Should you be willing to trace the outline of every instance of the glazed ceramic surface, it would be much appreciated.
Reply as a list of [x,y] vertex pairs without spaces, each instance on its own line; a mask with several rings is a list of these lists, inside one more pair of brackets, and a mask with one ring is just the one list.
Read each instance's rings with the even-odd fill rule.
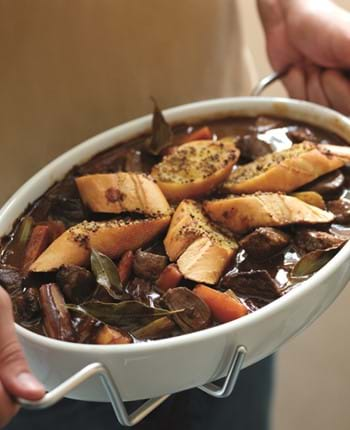
[[[244,345],[248,352],[244,365],[246,367],[266,357],[310,324],[330,305],[345,286],[350,277],[350,266],[348,262],[350,254],[350,242],[324,267],[301,285],[286,295],[261,309],[238,320],[201,331],[172,338],[144,343],[127,345],[110,345],[106,346],[78,344],[59,341],[38,335],[17,325],[17,332],[33,371],[49,390],[63,381],[86,365],[95,362],[101,362],[107,366],[116,382],[124,400],[133,400],[150,398],[169,393],[173,393],[204,384],[225,374],[230,356],[237,346]],[[350,142],[350,120],[335,112],[310,103],[276,98],[230,98],[206,101],[178,107],[165,111],[166,118],[172,124],[187,122],[192,123],[223,117],[236,116],[276,115],[313,124],[336,133]],[[59,180],[74,166],[87,160],[100,151],[150,130],[152,116],[147,116],[109,130],[85,142],[59,157],[35,175],[7,202],[0,212],[0,236],[9,233],[13,223],[29,204],[39,197],[55,182]],[[83,384],[71,394],[72,398],[94,401],[107,401],[107,397],[97,377]]]

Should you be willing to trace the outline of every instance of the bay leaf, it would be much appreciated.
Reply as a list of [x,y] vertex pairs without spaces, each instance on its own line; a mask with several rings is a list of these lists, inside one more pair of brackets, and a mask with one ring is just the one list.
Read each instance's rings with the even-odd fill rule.
[[109,257],[94,249],[91,249],[91,254],[90,258],[92,271],[96,277],[96,281],[98,285],[105,289],[111,297],[117,299],[121,299],[120,293],[123,293],[123,288],[116,265]]
[[165,119],[162,113],[157,104],[156,100],[152,96],[152,100],[154,104],[153,118],[152,123],[152,137],[145,142],[146,150],[154,155],[159,155],[163,149],[167,147],[172,145],[172,141],[173,135],[172,130],[170,126]]
[[153,308],[137,301],[130,300],[117,303],[107,303],[96,301],[92,301],[77,305],[71,304],[67,305],[67,308],[72,311],[83,313],[88,316],[92,317],[104,323],[126,329],[134,329],[161,317],[176,314],[182,312],[183,310],[170,311],[170,310],[159,308]]
[[291,273],[291,278],[294,279],[306,278],[320,269],[326,264],[330,261],[337,252],[340,246],[321,250],[323,249],[313,251],[306,254],[297,262],[293,269]]

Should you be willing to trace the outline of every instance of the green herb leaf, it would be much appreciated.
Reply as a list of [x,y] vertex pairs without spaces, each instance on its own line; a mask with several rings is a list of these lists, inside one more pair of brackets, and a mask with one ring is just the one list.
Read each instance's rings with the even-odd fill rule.
[[155,155],[159,155],[161,151],[167,147],[172,145],[172,140],[173,134],[170,126],[165,119],[162,113],[157,104],[156,100],[152,96],[152,100],[154,104],[154,108],[152,124],[152,138],[146,141],[146,148],[151,154]]
[[31,234],[34,223],[33,218],[31,217],[27,217],[25,218],[24,218],[19,229],[18,234],[18,245],[24,247],[28,241]]
[[158,308],[152,308],[140,302],[131,300],[118,303],[105,303],[97,301],[88,302],[78,305],[68,304],[67,308],[72,311],[81,312],[104,323],[130,330],[144,325],[158,318],[182,312],[183,310],[170,311],[166,309]]
[[308,253],[303,256],[296,264],[293,269],[291,273],[291,278],[305,278],[317,271],[330,261],[337,252],[340,246],[321,250],[316,250]]
[[111,297],[116,299],[120,299],[120,293],[123,293],[123,289],[117,268],[113,261],[105,255],[94,249],[92,249],[90,258],[91,264],[91,268],[96,278],[98,285],[105,289]]
[[3,254],[5,257],[4,261],[8,264],[14,266],[18,268],[22,268],[24,255],[25,254],[26,246],[31,235],[34,223],[33,218],[29,216],[27,216],[22,219],[13,236],[13,240],[8,243]]

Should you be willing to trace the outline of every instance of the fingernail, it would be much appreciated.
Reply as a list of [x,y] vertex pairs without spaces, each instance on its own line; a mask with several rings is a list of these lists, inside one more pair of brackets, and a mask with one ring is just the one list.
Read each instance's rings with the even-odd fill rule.
[[17,378],[18,383],[24,388],[28,390],[34,391],[43,390],[44,388],[42,384],[31,374],[27,372],[25,372],[18,375]]

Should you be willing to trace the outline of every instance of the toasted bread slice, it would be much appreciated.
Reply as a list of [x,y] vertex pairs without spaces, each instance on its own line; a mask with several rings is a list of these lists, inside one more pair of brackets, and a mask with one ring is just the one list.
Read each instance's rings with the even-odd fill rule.
[[82,176],[75,179],[82,201],[94,212],[112,213],[131,212],[135,212],[153,216],[159,216],[165,214],[169,214],[170,210],[169,204],[158,186],[151,177],[147,175],[121,172],[110,174],[97,174]]
[[128,250],[134,250],[142,246],[153,238],[168,226],[170,221],[170,217],[157,218],[144,220],[114,220],[99,222],[92,222],[85,221],[70,228],[55,240],[38,258],[30,267],[31,272],[46,272],[56,270],[61,266],[70,264],[83,266],[88,264],[91,248],[98,250],[111,258],[115,258]]
[[233,258],[234,250],[215,243],[207,237],[202,237],[195,240],[184,252],[177,261],[178,268],[184,277],[195,282],[202,282],[211,285],[216,284],[219,280],[228,263]]
[[292,194],[292,196],[297,198],[311,205],[319,207],[321,209],[326,209],[326,204],[323,198],[319,193],[312,191],[303,191],[301,192],[297,192]]
[[237,251],[238,245],[230,233],[226,237],[203,213],[200,204],[191,200],[184,200],[177,208],[174,215],[166,237],[164,243],[167,254],[172,262],[178,259],[179,269],[184,276],[189,279],[210,284],[215,284],[218,280],[226,266]]
[[292,145],[292,148],[282,151],[269,154],[259,158],[253,162],[240,166],[235,170],[231,174],[223,186],[225,191],[237,194],[248,193],[252,193],[260,191],[265,192],[290,192],[315,179],[344,165],[344,161],[336,156],[320,151],[312,142],[302,142],[304,143]]
[[318,144],[317,147],[322,153],[329,155],[335,156],[341,159],[345,162],[349,162],[350,160],[350,148],[349,146],[345,146],[326,144]]
[[282,226],[296,223],[305,224],[328,223],[334,219],[334,215],[315,206],[310,205],[295,197],[288,196],[280,193],[256,193],[258,194],[233,197],[204,202],[203,207],[205,211],[211,219],[219,223],[234,232],[240,233],[258,227],[265,227]]
[[153,167],[151,174],[155,179],[166,197],[171,201],[175,202],[183,199],[200,197],[211,192],[229,176],[232,168],[239,156],[239,151],[235,146],[233,140],[229,142],[206,140],[194,141],[182,145],[175,150],[173,154],[164,157],[162,161]]

